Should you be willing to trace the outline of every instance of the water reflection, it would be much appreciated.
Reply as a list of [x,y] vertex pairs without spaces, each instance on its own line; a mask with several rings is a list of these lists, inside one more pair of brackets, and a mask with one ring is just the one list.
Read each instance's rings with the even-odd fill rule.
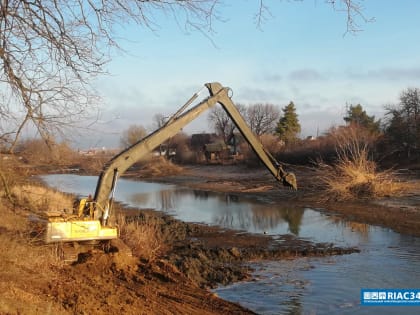
[[364,240],[368,239],[370,225],[366,224],[367,223],[362,223],[351,221],[343,221],[342,218],[338,217],[331,217],[330,220],[336,224],[339,225],[344,226],[342,227],[351,231],[351,232],[355,232],[362,236]]
[[164,189],[145,193],[141,192],[131,193],[128,198],[131,205],[141,208],[153,208],[157,210],[171,213],[183,220],[190,221],[196,221],[215,225],[219,225],[226,228],[238,229],[252,232],[279,233],[292,233],[299,236],[300,227],[305,210],[304,208],[292,207],[283,208],[278,205],[266,204],[257,202],[232,194],[213,193],[208,191],[190,190],[173,187],[170,189]]
[[286,208],[282,213],[282,216],[285,221],[289,224],[289,229],[293,234],[298,235],[299,235],[300,226],[302,222],[303,215],[305,210],[301,208],[295,209]]
[[176,200],[176,195],[175,191],[167,190],[163,190],[153,193],[134,193],[129,195],[129,201],[131,205],[142,208],[149,206],[155,209],[162,211],[170,211],[175,208]]
[[[265,233],[273,235],[291,233],[298,236],[311,238],[316,241],[342,243],[353,245],[368,239],[369,235],[369,225],[345,221],[338,217],[326,215],[311,209],[287,205],[262,202],[234,194],[215,193],[208,191],[193,190],[172,185],[134,181],[121,179],[118,183],[115,195],[115,199],[133,207],[154,209],[167,212],[185,221],[192,222],[198,222],[256,233]],[[85,195],[93,192],[97,178],[93,176],[61,175],[50,175],[42,177],[48,184],[67,192]]]
[[147,204],[149,203],[150,195],[148,194],[138,193],[140,194],[132,194],[130,197],[130,203],[139,204]]

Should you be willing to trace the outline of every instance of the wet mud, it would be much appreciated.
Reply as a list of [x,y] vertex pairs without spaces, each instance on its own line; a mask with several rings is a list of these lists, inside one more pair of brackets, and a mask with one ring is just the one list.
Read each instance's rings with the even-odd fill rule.
[[228,230],[217,227],[202,224],[182,222],[164,213],[150,210],[137,211],[125,211],[127,220],[142,223],[152,220],[160,225],[162,233],[169,240],[167,250],[161,254],[160,259],[173,266],[195,283],[203,288],[214,288],[220,285],[225,285],[239,281],[251,280],[252,270],[249,263],[257,261],[291,259],[308,256],[325,256],[350,254],[360,252],[357,247],[339,247],[332,243],[318,243],[296,237],[290,234],[273,237],[268,235],[246,233],[241,231]]

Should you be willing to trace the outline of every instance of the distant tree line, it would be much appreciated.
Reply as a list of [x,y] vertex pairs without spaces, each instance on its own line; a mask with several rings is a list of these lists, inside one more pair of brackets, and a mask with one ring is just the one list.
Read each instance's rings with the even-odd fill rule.
[[[252,131],[258,136],[266,134],[275,134],[286,143],[291,143],[298,139],[301,128],[296,111],[296,109],[293,102],[291,102],[280,111],[279,106],[269,103],[261,103],[251,104],[247,106],[243,104],[236,104],[237,108]],[[225,110],[221,106],[217,106],[212,109],[208,118],[209,122],[217,134],[221,136],[226,142],[235,131],[236,127],[229,117]]]
[[[314,141],[299,138],[301,128],[296,111],[295,105],[292,101],[281,109],[276,105],[268,103],[259,103],[247,105],[241,104],[237,106],[248,125],[260,139],[266,149],[277,156],[280,160],[295,163],[309,163],[320,158],[333,162],[338,150],[342,150],[349,145],[368,149],[371,153],[373,158],[380,160],[393,156],[396,164],[402,162],[402,158],[415,159],[420,156],[420,120],[419,116],[420,106],[420,88],[409,88],[402,91],[397,103],[385,106],[386,113],[382,120],[368,114],[361,104],[349,105],[343,117],[344,125],[333,127]],[[227,144],[231,135],[236,132],[236,127],[221,107],[217,106],[210,111],[209,120],[218,136]],[[177,154],[183,155],[193,162],[194,151],[191,147],[190,138],[186,135],[181,133],[164,143],[167,147],[177,149]],[[136,143],[147,135],[148,131],[142,125],[132,125],[123,131],[120,140],[121,145],[124,149]],[[35,140],[23,142],[18,146],[19,152],[30,151],[32,156],[39,156],[34,150],[42,146]],[[163,114],[156,114],[153,119],[154,123],[153,130],[162,127],[167,120]],[[66,143],[59,144],[54,139],[50,139],[50,146],[62,153]],[[32,143],[32,149],[29,148]]]

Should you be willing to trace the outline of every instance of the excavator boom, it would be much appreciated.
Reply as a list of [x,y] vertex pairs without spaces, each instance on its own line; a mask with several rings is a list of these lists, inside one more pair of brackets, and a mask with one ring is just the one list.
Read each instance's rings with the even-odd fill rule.
[[194,94],[163,126],[143,139],[123,151],[110,160],[104,167],[98,179],[94,198],[82,199],[72,215],[62,214],[50,216],[46,220],[37,218],[34,222],[40,229],[45,225],[45,243],[60,243],[63,260],[69,263],[76,261],[79,253],[90,249],[93,244],[99,241],[111,242],[111,246],[117,247],[119,251],[131,254],[130,250],[118,237],[118,228],[109,225],[107,220],[110,214],[114,192],[118,176],[122,175],[128,168],[141,159],[161,144],[178,133],[182,128],[205,111],[219,102],[262,162],[276,179],[286,186],[297,189],[296,179],[294,173],[286,173],[281,166],[271,154],[264,149],[261,143],[251,131],[228,95],[230,89],[222,86],[219,82],[204,84],[211,95],[187,111],[187,108],[198,98],[198,93]]
[[[49,217],[47,221],[46,236],[45,241],[49,243],[54,242],[78,242],[108,240],[119,242],[117,228],[108,225],[108,219],[117,180],[128,168],[141,159],[161,144],[178,133],[182,128],[205,111],[218,103],[222,106],[262,162],[276,179],[286,186],[297,189],[295,174],[285,172],[282,167],[269,152],[264,149],[261,143],[251,131],[228,95],[230,90],[218,82],[204,84],[211,95],[188,110],[186,109],[198,98],[198,93],[194,94],[162,127],[123,151],[110,160],[104,167],[98,180],[94,197],[81,200],[78,207],[72,215],[68,216],[59,215],[54,217]],[[70,254],[72,259],[77,256]],[[119,247],[124,248],[121,243]],[[41,224],[46,223],[42,220]]]
[[265,150],[261,142],[256,137],[249,127],[228,95],[229,89],[221,86],[220,83],[208,83],[207,86],[211,95],[216,92],[218,95],[218,101],[222,106],[246,140],[262,162],[270,172],[277,180],[282,182],[284,186],[290,187],[296,191],[297,187],[296,176],[292,173],[286,173],[283,169],[281,165],[269,152]]
[[262,162],[276,179],[282,182],[285,186],[297,189],[296,179],[294,173],[286,173],[281,166],[270,153],[265,150],[260,142],[251,131],[228,95],[230,89],[222,86],[219,82],[204,84],[211,95],[187,111],[186,109],[198,96],[198,92],[170,118],[165,125],[120,153],[106,164],[99,178],[96,189],[94,198],[95,204],[95,219],[101,218],[104,225],[108,217],[110,202],[112,199],[116,181],[118,176],[122,174],[132,165],[143,158],[154,149],[161,144],[178,133],[182,128],[205,111],[219,102]]

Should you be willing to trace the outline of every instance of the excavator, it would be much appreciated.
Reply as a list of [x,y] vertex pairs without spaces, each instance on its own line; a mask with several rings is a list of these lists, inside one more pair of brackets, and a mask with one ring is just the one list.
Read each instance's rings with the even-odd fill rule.
[[[73,243],[77,247],[84,242],[114,241],[118,240],[118,229],[109,222],[117,180],[123,173],[135,163],[147,156],[154,149],[167,140],[175,135],[186,125],[208,109],[216,105],[217,103],[221,105],[261,161],[277,181],[281,182],[284,186],[297,190],[296,176],[292,173],[284,171],[282,166],[263,146],[248,126],[229,96],[231,92],[230,88],[224,87],[218,82],[206,83],[203,88],[192,96],[174,115],[169,118],[163,126],[128,148],[118,154],[105,164],[98,180],[94,197],[82,198],[73,211],[72,215],[66,216],[62,214],[58,216],[52,216],[48,218],[45,239],[46,243]],[[189,109],[190,106],[207,87],[209,93],[208,97]],[[72,259],[77,256],[74,252]],[[121,246],[121,242],[116,246]]]

